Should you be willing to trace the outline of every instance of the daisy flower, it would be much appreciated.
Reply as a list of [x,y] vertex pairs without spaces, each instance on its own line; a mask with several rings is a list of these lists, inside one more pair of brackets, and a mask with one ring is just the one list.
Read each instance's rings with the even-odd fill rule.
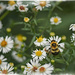
[[14,0],[11,1],[11,0],[8,1],[8,6],[6,8],[7,10],[12,11],[15,9],[16,3]]
[[0,5],[0,14],[6,9],[6,5],[1,2]]
[[36,49],[32,54],[31,57],[32,55],[33,59],[41,61],[44,59],[45,59],[46,55],[46,52],[44,50],[40,50]]
[[52,51],[53,54],[54,52],[57,53],[57,51],[63,52],[63,49],[61,48],[64,48],[64,43],[58,43],[61,41],[61,37],[55,36],[57,37],[54,36],[55,37],[50,36],[52,37],[49,37],[48,42],[46,48],[46,50],[48,50]]
[[75,31],[75,24],[71,24],[69,30],[73,29],[71,30],[74,31]]
[[0,20],[0,28],[1,30],[3,25],[1,21]]
[[0,55],[0,67],[8,63],[4,61],[8,60],[7,59],[6,57],[5,59],[3,55]]
[[44,7],[48,7],[51,6],[50,2],[45,0],[44,1],[40,0],[37,1],[33,2],[35,3],[31,3],[35,5],[33,6],[36,6],[36,9],[41,11]]
[[15,69],[8,64],[4,64],[6,65],[1,66],[0,74],[5,74],[3,75],[9,74],[13,74],[13,71],[11,70]]
[[27,6],[29,6],[27,5],[29,4],[25,5],[22,4],[18,6],[19,11],[22,12],[27,12],[28,10]]
[[39,67],[38,70],[38,75],[51,75],[51,74],[54,69],[54,67],[49,63],[50,64],[45,64]]
[[24,71],[23,73],[29,75],[38,75],[37,71],[40,65],[39,61],[37,60],[30,60],[30,63],[25,64],[27,65],[27,66]]
[[2,51],[3,53],[7,53],[12,50],[10,49],[13,48],[13,39],[12,41],[11,37],[6,36],[5,38],[1,37],[0,38],[0,53]]
[[17,51],[13,51],[12,53],[12,57],[18,62],[20,62],[18,63],[22,62],[26,60],[26,57],[21,54],[16,52]]
[[36,37],[37,40],[33,43],[37,46],[43,46],[48,42],[46,41],[47,39],[42,37],[41,35],[39,38]]
[[16,36],[15,39],[15,44],[16,44],[15,48],[20,49],[22,45],[22,44],[26,45],[22,42],[26,40],[26,37],[20,34]]
[[28,17],[24,17],[24,21],[27,22],[29,22],[30,19]]
[[55,17],[50,18],[51,25],[52,24],[53,24],[57,25],[61,23],[62,22],[60,17],[57,16]]

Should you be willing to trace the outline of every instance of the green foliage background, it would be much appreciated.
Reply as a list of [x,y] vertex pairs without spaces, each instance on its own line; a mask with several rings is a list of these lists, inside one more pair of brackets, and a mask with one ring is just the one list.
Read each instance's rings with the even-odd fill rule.
[[[53,11],[51,16],[50,17],[58,15],[60,18],[61,16],[62,22],[62,23],[56,26],[52,26],[52,31],[56,33],[56,35],[63,36],[61,35],[65,35],[67,38],[66,42],[67,41],[69,44],[70,42],[70,37],[72,33],[72,31],[69,31],[69,28],[70,24],[75,24],[75,1],[67,1],[65,2],[61,2]],[[20,22],[23,22],[23,17],[19,17],[21,16],[21,13],[15,10],[11,12],[2,20],[3,26],[4,27],[2,31],[4,32],[1,32],[0,30],[0,36],[6,36],[7,34],[5,28],[9,27],[12,28],[12,33],[13,35],[22,34],[26,36],[27,38],[26,43],[27,47],[30,43],[32,38],[33,38],[33,34],[32,34],[33,32],[22,30],[22,29],[24,26],[24,24],[20,24]],[[44,27],[46,27],[46,25],[49,26],[49,19],[47,18],[48,14],[50,7],[49,9],[41,11],[40,10],[36,17],[36,21],[39,19],[43,19],[34,27],[36,28],[35,31],[36,29],[38,34],[39,32],[41,35],[45,35],[43,36],[48,38],[50,36],[49,34],[49,30],[47,33],[47,29],[43,29],[45,30],[41,33],[41,30],[43,30],[39,28]],[[74,56],[70,56],[73,57],[73,61],[71,62],[66,70],[66,72],[75,73],[75,53],[74,51]],[[5,57],[9,57],[9,58],[8,62],[10,62],[11,59],[12,59],[12,62],[14,62],[16,66],[18,64],[14,61],[13,60],[13,58],[12,58],[10,58],[11,54],[10,53],[5,55],[7,56]],[[27,17],[31,17],[32,14],[33,17],[33,13],[30,13],[30,10],[29,12],[30,14],[26,13],[25,15],[24,13],[24,18],[26,14]],[[32,49],[30,48],[25,52],[31,54],[31,50],[33,50],[33,47]],[[70,46],[71,48],[70,44],[65,50],[69,50],[70,52],[71,50]],[[57,63],[56,67],[61,67],[64,65],[62,65],[58,63]],[[31,2],[26,2],[25,0],[25,4],[29,3]],[[4,4],[5,3],[7,4],[7,0],[6,3],[4,0]],[[18,23],[19,21],[19,24],[14,24],[17,23]],[[22,65],[25,63],[21,63]],[[65,53],[67,51],[64,51],[64,52]],[[48,25],[47,23],[48,20]],[[2,16],[1,14],[0,16]],[[34,46],[33,44],[32,46]],[[30,53],[29,51],[30,49]],[[65,64],[64,62],[63,64]],[[75,48],[74,49],[75,51]],[[66,56],[67,58],[67,55]],[[69,57],[68,58],[69,60]]]

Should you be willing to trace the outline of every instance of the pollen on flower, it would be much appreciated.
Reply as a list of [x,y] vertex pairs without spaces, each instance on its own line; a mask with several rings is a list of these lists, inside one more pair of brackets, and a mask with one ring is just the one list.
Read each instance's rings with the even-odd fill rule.
[[15,4],[15,1],[13,0],[14,1],[10,1],[8,2],[11,6]]
[[46,5],[46,1],[40,1],[40,6],[43,7]]
[[54,18],[54,22],[57,23],[58,22],[58,18]]
[[0,60],[0,65],[2,62],[2,60]]
[[37,69],[38,68],[34,66],[32,69],[33,72],[34,70],[34,73]]
[[45,72],[46,69],[43,67],[42,67],[38,70],[41,72]]
[[43,37],[41,36],[38,38],[37,39],[38,42],[42,42],[43,41]]
[[20,6],[19,9],[21,10],[25,10],[25,7],[24,6]]
[[4,47],[8,44],[7,43],[4,39],[1,43],[1,46]]
[[29,18],[27,17],[25,17],[24,20],[25,22],[29,22]]
[[36,52],[36,56],[41,56],[42,54],[42,52],[40,50]]
[[8,74],[8,71],[6,70],[2,70],[2,74]]

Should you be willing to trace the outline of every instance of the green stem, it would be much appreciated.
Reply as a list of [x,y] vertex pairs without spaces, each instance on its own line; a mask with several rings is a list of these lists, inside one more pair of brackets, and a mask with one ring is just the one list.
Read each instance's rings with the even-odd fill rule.
[[0,18],[0,20],[2,20],[7,16],[10,11],[6,11]]

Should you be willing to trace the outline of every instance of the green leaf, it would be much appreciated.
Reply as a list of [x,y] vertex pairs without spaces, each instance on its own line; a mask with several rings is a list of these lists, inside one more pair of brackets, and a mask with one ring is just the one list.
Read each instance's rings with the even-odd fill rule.
[[57,68],[53,71],[57,72],[58,71],[62,71],[62,69],[58,68]]
[[60,63],[64,63],[64,60],[62,59],[55,59],[56,62]]
[[36,37],[37,36],[33,36],[33,37],[29,46],[30,48],[34,42],[34,41]]
[[18,22],[13,25],[15,25],[24,24],[24,22]]

